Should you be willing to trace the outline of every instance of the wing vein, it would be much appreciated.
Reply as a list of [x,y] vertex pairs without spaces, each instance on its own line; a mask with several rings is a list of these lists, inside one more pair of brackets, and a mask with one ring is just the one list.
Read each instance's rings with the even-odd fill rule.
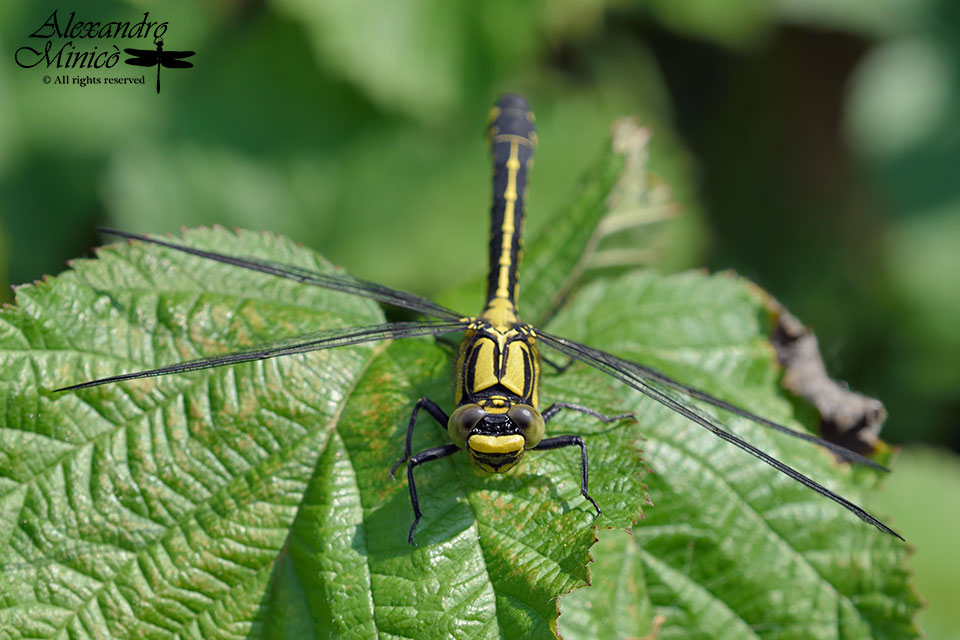
[[275,262],[244,257],[237,257],[178,244],[145,235],[98,227],[102,233],[156,245],[210,260],[280,277],[303,283],[343,292],[375,300],[382,303],[418,312],[441,320],[459,320],[465,316],[421,296],[394,289],[375,283],[354,278],[345,274],[323,273],[300,267]]
[[326,330],[262,344],[251,350],[234,352],[211,357],[177,363],[153,369],[110,376],[55,389],[55,392],[77,390],[117,382],[207,369],[301,353],[392,339],[432,335],[437,336],[462,331],[465,325],[460,322],[399,322],[359,327],[351,327]]
[[[743,450],[787,476],[842,506],[878,529],[903,540],[901,536],[862,508],[723,428],[713,421],[654,386],[644,378],[652,369],[624,360],[605,352],[568,339],[537,331],[537,338],[546,344],[611,376],[711,432],[718,437]],[[662,383],[666,377],[657,372],[658,376],[654,381]],[[792,435],[800,433],[779,425]],[[741,415],[750,416],[749,412],[743,411]],[[681,391],[685,385],[677,383]],[[814,439],[818,444],[824,441]],[[713,397],[701,392],[703,396]],[[767,425],[768,420],[760,423]]]

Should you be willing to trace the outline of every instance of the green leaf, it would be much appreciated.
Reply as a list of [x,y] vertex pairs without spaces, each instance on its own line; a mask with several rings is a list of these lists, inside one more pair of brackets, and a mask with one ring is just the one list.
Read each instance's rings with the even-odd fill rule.
[[654,616],[646,582],[640,548],[632,540],[630,535],[624,532],[602,531],[596,546],[592,550],[596,560],[590,570],[595,577],[592,588],[579,590],[563,598],[561,626],[565,638],[630,638],[655,637],[663,618]]
[[[597,566],[592,589],[607,593],[606,603],[624,598],[626,589],[644,597],[631,621],[620,606],[608,615],[595,602],[602,597],[581,590],[562,600],[560,628],[567,631],[566,615],[572,620],[568,638],[638,637],[649,632],[657,615],[662,617],[658,638],[917,638],[912,618],[918,606],[904,567],[907,545],[859,521],[854,515],[645,398],[616,389],[620,404],[642,416],[637,428],[646,439],[643,457],[654,472],[644,476],[655,508],[646,511],[646,519],[633,529],[633,538],[604,541],[604,551],[621,558],[621,564]],[[766,295],[753,285],[725,273],[710,277],[694,272],[664,278],[639,272],[586,287],[550,326],[551,330],[652,366],[780,422],[794,425],[791,406],[778,387],[779,372],[767,335],[770,328]],[[838,464],[826,451],[727,416],[717,415],[738,435],[858,503],[876,483],[875,472]],[[600,376],[581,383],[583,388],[604,389]],[[587,611],[600,608],[599,616],[582,623]],[[622,573],[628,561],[637,566],[627,577]]]
[[277,0],[276,7],[304,25],[323,67],[346,78],[386,107],[406,110],[412,114],[421,116],[438,110],[442,112],[458,102],[462,91],[461,69],[466,55],[465,13],[457,4],[435,0],[405,0],[387,3],[364,0],[348,3],[325,1]]
[[[4,311],[0,333],[5,419],[0,436],[0,458],[3,464],[0,623],[16,637],[70,635],[202,636],[227,628],[265,636],[298,635],[306,630],[321,636],[500,637],[555,637],[558,595],[585,584],[595,524],[628,528],[639,515],[643,495],[638,458],[630,429],[612,429],[582,415],[561,422],[563,431],[587,434],[595,466],[590,492],[605,510],[599,521],[579,493],[579,454],[569,450],[531,453],[512,473],[490,477],[459,455],[417,469],[423,516],[414,549],[405,540],[412,515],[404,482],[391,482],[387,472],[402,451],[406,420],[418,396],[427,395],[446,407],[452,406],[450,350],[424,340],[336,350],[57,394],[49,390],[64,384],[232,350],[310,330],[379,321],[379,309],[367,301],[135,243],[109,246],[94,261],[78,261],[71,272],[17,291],[17,307]],[[326,270],[330,266],[308,251],[276,236],[214,229],[189,231],[184,240],[199,247]],[[424,418],[413,439],[417,450],[445,442],[445,432]]]
[[[557,596],[587,583],[587,550],[593,540],[593,516],[577,492],[578,459],[568,451],[531,454],[515,472],[491,478],[458,456],[418,470],[425,515],[414,550],[404,540],[411,516],[404,486],[390,482],[386,471],[401,449],[405,418],[419,394],[451,406],[450,354],[425,340],[410,340],[379,347],[352,348],[54,395],[51,386],[218,352],[325,326],[376,322],[380,313],[369,302],[140,245],[118,245],[57,278],[17,290],[18,307],[3,312],[3,426],[3,624],[22,636],[104,633],[151,636],[203,635],[226,626],[259,635],[451,637],[553,637]],[[571,400],[609,411],[633,408],[641,420],[636,429],[607,427],[580,415],[563,421],[563,428],[586,434],[592,462],[591,491],[604,509],[601,526],[630,527],[643,497],[634,434],[644,434],[647,463],[663,471],[647,478],[658,506],[634,532],[635,542],[605,541],[591,589],[562,600],[577,637],[608,637],[627,627],[644,634],[662,615],[664,637],[914,637],[910,618],[916,606],[900,566],[906,548],[829,503],[589,369],[575,367],[544,380],[544,401]],[[785,421],[791,409],[776,390],[762,295],[736,278],[690,274],[667,278],[639,273],[587,287],[550,328],[679,373],[722,379],[720,392]],[[855,498],[874,477],[840,467],[821,451],[736,424],[749,439]],[[189,232],[186,241],[218,250],[328,269],[321,260],[279,237],[214,230]],[[414,434],[417,449],[443,443],[443,431],[427,423]]]
[[690,2],[679,3],[662,0],[647,0],[646,4],[654,15],[671,30],[716,42],[730,47],[744,47],[753,45],[760,40],[770,27],[773,16],[773,5],[765,0],[736,0],[732,2],[718,2],[714,0],[694,0]]
[[[576,364],[560,376],[546,366],[541,402],[576,402],[609,413],[634,410],[638,424],[609,426],[581,414],[565,415],[550,424],[551,433],[583,433],[591,456],[590,489],[605,513],[597,520],[579,493],[579,456],[568,450],[530,453],[516,470],[501,476],[484,475],[459,454],[417,469],[423,516],[414,549],[405,540],[412,515],[404,482],[391,483],[387,471],[402,451],[406,421],[417,398],[425,396],[452,408],[451,349],[424,339],[342,349],[55,395],[49,389],[101,376],[214,354],[318,329],[380,322],[383,314],[368,301],[137,244],[120,244],[52,279],[17,290],[17,305],[0,315],[4,423],[0,427],[0,600],[0,623],[13,637],[70,635],[204,636],[227,629],[255,637],[555,637],[559,596],[590,582],[587,566],[595,526],[630,529],[647,499],[641,472],[657,505],[629,536],[602,533],[590,588],[562,598],[559,624],[568,638],[643,637],[916,638],[912,618],[918,604],[906,582],[904,545],[858,521],[854,516],[594,370]],[[690,273],[669,277],[634,271],[618,279],[600,278],[568,299],[548,329],[637,360],[781,422],[794,423],[769,341],[770,313],[766,294],[737,278]],[[614,152],[605,156],[557,228],[530,243],[533,262],[524,292],[567,291],[617,193],[643,210],[652,185],[642,166]],[[736,433],[857,502],[875,486],[875,473],[839,465],[817,448],[730,419]],[[184,241],[214,250],[329,270],[323,259],[281,237],[217,229],[189,231]],[[413,437],[416,450],[446,443],[445,432],[424,416]],[[550,317],[562,297],[520,304]]]
[[[98,261],[78,261],[71,272],[16,291],[17,308],[4,310],[1,325],[4,419],[0,447],[3,472],[0,563],[3,567],[1,626],[21,636],[90,635],[134,635],[203,634],[202,624],[253,621],[269,581],[269,570],[286,538],[315,457],[326,445],[343,400],[373,351],[367,347],[96,389],[77,394],[53,394],[50,390],[66,383],[217,353],[297,331],[306,320],[326,327],[381,319],[378,307],[366,301],[312,289],[139,246],[118,245],[101,251]],[[263,256],[307,267],[329,269],[325,263],[288,241],[245,232],[237,238],[221,230],[191,232],[189,240],[208,248]]]

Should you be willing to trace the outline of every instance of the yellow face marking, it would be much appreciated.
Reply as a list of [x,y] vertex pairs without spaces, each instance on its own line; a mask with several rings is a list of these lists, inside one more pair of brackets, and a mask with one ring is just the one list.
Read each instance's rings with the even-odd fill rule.
[[502,414],[507,412],[511,406],[503,396],[491,396],[491,397],[484,399],[479,403],[488,413],[495,414]]
[[510,454],[522,450],[525,442],[523,436],[519,434],[494,436],[477,434],[470,437],[467,442],[468,448],[478,453],[495,454]]

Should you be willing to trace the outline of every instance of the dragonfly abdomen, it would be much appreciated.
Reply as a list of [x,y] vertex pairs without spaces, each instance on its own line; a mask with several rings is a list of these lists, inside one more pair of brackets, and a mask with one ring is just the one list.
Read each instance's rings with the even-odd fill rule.
[[525,99],[518,95],[508,94],[501,97],[491,111],[489,133],[494,168],[489,253],[489,271],[487,291],[487,306],[515,312],[516,307],[518,267],[521,257],[521,241],[524,219],[524,206],[528,173],[532,163],[536,140],[534,117]]

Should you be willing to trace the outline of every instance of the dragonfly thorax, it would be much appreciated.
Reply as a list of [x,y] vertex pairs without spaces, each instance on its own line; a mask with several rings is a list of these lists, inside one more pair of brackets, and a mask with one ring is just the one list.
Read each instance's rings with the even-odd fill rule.
[[498,331],[505,332],[516,327],[520,322],[514,305],[508,298],[493,298],[488,303],[480,317]]
[[494,396],[515,399],[510,401],[538,407],[538,397],[540,365],[533,333],[529,326],[520,323],[501,330],[482,318],[471,322],[460,345],[456,368],[457,378],[456,401],[458,406]]

